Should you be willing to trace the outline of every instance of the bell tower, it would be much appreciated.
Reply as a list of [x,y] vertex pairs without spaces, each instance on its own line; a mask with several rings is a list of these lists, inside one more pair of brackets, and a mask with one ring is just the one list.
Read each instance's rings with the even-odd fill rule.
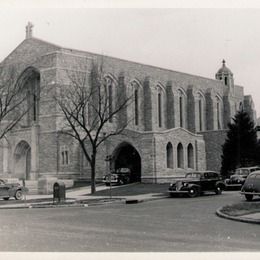
[[229,68],[227,66],[226,68],[226,63],[224,59],[223,58],[222,65],[222,66],[218,71],[215,76],[215,77],[217,80],[221,80],[225,86],[227,86],[231,92],[232,93],[233,93],[234,87],[234,83],[233,74]]

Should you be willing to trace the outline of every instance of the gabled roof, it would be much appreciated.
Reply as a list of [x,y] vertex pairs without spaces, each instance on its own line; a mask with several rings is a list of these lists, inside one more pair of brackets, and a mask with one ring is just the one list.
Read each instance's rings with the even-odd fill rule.
[[47,53],[55,51],[62,49],[63,48],[59,46],[45,41],[37,38],[33,38],[26,39],[19,44],[1,63],[2,65],[7,64],[13,63],[17,63],[21,62],[22,63],[26,63],[30,61],[35,60],[39,57]]

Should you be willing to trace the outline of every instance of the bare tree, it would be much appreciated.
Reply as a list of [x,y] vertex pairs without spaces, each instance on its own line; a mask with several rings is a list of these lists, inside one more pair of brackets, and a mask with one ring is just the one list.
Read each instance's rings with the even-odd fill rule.
[[22,85],[18,83],[18,76],[17,69],[13,66],[7,66],[5,67],[1,66],[0,69],[0,140],[17,125],[25,115],[28,111],[29,107],[25,104],[27,97]]
[[[96,192],[96,158],[98,150],[101,144],[111,136],[120,135],[129,123],[126,118],[126,109],[132,98],[127,96],[124,86],[121,88],[119,87],[124,85],[124,79],[123,74],[119,76],[117,88],[112,90],[111,87],[106,84],[103,71],[103,62],[99,64],[93,62],[89,71],[86,65],[84,71],[66,71],[70,82],[69,86],[63,86],[55,98],[65,118],[66,125],[60,132],[72,137],[77,140],[82,150],[85,157],[89,163],[91,168],[91,193]],[[113,96],[117,99],[112,101],[111,92],[117,90],[116,95]]]

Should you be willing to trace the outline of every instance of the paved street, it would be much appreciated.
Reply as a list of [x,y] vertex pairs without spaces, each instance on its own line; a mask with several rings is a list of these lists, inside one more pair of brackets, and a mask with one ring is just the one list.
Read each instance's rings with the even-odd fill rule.
[[224,192],[222,196],[211,195],[195,198],[169,198],[136,204],[120,204],[82,208],[31,209],[0,209],[0,216],[1,230],[0,251],[36,251],[40,252],[47,251],[53,252],[57,251],[64,252],[106,252],[110,251],[129,252],[147,252],[152,251],[159,252],[216,251],[256,251],[260,249],[260,229],[258,225],[236,222],[220,218],[215,215],[216,209],[227,204],[241,201],[240,195],[236,192]]

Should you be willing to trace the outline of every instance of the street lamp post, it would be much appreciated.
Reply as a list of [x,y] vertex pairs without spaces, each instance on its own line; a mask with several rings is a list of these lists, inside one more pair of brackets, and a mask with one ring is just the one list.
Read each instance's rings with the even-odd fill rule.
[[112,159],[112,156],[111,155],[107,155],[105,161],[106,161],[106,165],[107,171],[109,178],[110,193],[110,199],[112,199],[112,193],[111,180],[111,176],[110,163]]

